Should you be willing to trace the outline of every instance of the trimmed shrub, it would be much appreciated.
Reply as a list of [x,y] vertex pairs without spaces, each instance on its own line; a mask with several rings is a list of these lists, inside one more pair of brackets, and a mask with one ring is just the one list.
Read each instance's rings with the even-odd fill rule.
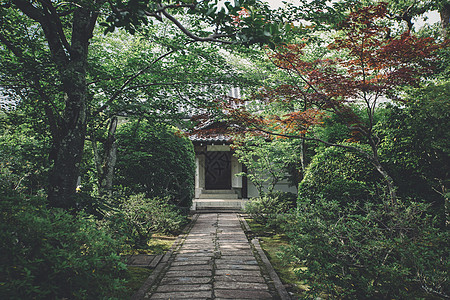
[[49,209],[45,207],[44,201],[38,198],[30,200],[24,199],[18,195],[14,197],[10,194],[9,200],[2,199],[0,212],[0,294],[6,299],[93,299],[112,298],[125,288],[123,279],[125,267],[117,254],[118,244],[105,232],[97,228],[95,220],[88,216],[83,214],[72,215],[60,209]]
[[182,136],[177,129],[163,124],[153,124],[143,120],[123,124],[118,130],[118,158],[116,168],[115,186],[120,186],[129,194],[145,193],[147,198],[160,197],[169,197],[174,204],[183,207],[190,207],[194,192],[195,158],[193,146],[189,139]]
[[111,211],[105,214],[104,222],[105,228],[110,231],[112,235],[127,245],[134,248],[147,248],[147,243],[151,237],[152,233],[156,233],[174,234],[181,230],[183,226],[187,223],[187,217],[181,213],[175,205],[169,204],[167,198],[145,198],[145,194],[139,194],[131,196],[120,204],[117,210]]
[[374,167],[364,158],[355,153],[345,149],[337,147],[329,147],[314,156],[307,170],[304,178],[299,185],[299,199],[310,199],[310,200],[323,198],[336,200],[342,203],[356,201],[363,201],[368,198],[377,193],[377,187],[379,180],[379,176]]
[[284,226],[291,241],[291,246],[285,250],[285,254],[305,268],[299,269],[297,276],[310,286],[306,296],[313,298],[326,296],[334,298],[351,299],[411,299],[423,292],[445,295],[449,293],[448,275],[447,271],[450,267],[446,248],[449,242],[448,232],[439,231],[434,225],[434,219],[427,214],[428,205],[412,202],[405,204],[397,203],[393,204],[386,200],[375,203],[363,203],[353,202],[343,206],[338,201],[317,198],[313,201],[302,201],[295,216]]
[[450,155],[450,133],[448,129],[450,125],[450,82],[435,85],[431,84],[422,89],[416,89],[409,93],[407,102],[399,106],[389,104],[383,112],[384,122],[379,122],[375,128],[377,135],[381,138],[380,151],[380,156],[387,169],[398,187],[398,195],[409,197],[417,197],[424,200],[432,205],[436,214],[440,215],[441,226],[445,227],[446,220],[445,207],[450,198],[449,188],[450,182],[449,175]]

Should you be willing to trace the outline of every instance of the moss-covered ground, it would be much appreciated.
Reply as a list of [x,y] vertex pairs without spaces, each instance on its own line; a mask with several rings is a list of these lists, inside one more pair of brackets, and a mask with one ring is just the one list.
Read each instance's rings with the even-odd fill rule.
[[294,299],[301,298],[302,293],[308,288],[306,284],[298,279],[295,274],[296,269],[293,265],[288,263],[280,256],[282,247],[288,246],[288,240],[285,235],[275,232],[275,230],[270,229],[263,225],[257,223],[251,219],[246,219],[247,222],[254,236],[259,238],[261,246],[281,280],[286,287],[287,291],[290,292]]
[[[147,242],[148,247],[141,249],[134,249],[126,251],[127,252],[123,254],[142,254],[157,255],[166,253],[170,248],[178,236],[170,236],[158,234],[154,234],[151,239]],[[148,268],[138,267],[131,267],[131,266],[127,268],[126,281],[127,279],[126,290],[124,297],[128,298],[132,296],[142,285],[145,281],[151,274],[152,270]]]

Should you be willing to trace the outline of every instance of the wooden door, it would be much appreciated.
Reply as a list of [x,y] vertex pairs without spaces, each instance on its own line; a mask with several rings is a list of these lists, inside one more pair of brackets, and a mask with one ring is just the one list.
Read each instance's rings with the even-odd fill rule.
[[207,190],[212,190],[231,189],[231,153],[227,151],[212,151],[206,152],[205,159],[205,186]]

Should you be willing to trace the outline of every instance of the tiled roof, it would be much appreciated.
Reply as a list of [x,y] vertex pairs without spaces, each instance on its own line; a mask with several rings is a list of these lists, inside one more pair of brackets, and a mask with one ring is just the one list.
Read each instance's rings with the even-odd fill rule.
[[206,143],[213,142],[218,142],[220,143],[229,142],[231,141],[231,137],[229,135],[221,134],[212,134],[208,136],[202,135],[193,135],[189,136],[192,142],[202,142]]

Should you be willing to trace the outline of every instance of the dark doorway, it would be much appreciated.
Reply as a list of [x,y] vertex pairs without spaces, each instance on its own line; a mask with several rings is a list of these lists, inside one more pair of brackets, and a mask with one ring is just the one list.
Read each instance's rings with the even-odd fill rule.
[[210,152],[206,152],[205,161],[206,168],[205,169],[205,186],[207,190],[212,190],[231,189],[231,153],[226,151],[221,152],[217,151],[212,151]]

